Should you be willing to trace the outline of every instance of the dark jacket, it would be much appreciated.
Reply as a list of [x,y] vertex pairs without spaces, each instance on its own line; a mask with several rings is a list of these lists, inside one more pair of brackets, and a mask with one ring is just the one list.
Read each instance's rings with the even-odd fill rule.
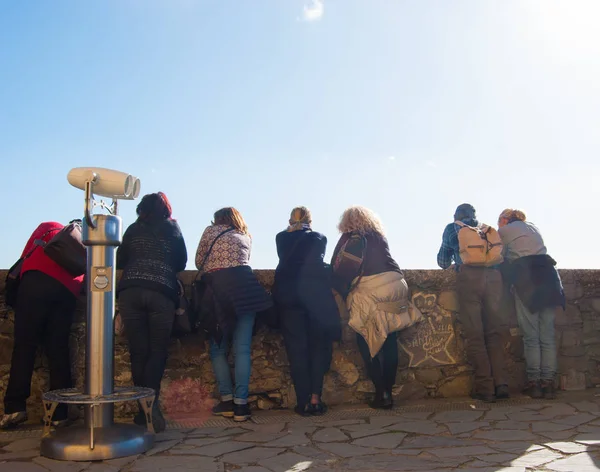
[[277,251],[280,260],[275,272],[275,279],[273,294],[280,316],[285,316],[286,308],[300,308],[304,310],[311,321],[311,325],[316,326],[325,331],[331,339],[338,340],[341,336],[341,326],[338,308],[332,292],[331,270],[323,261],[327,243],[327,238],[320,233],[305,229],[291,232],[285,231],[278,234],[276,238]]
[[556,263],[549,255],[534,255],[519,258],[512,262],[508,269],[508,277],[521,300],[531,313],[536,313],[546,308],[561,306],[564,308],[566,303],[562,284],[558,272],[555,267]]
[[[340,238],[334,251],[331,264],[333,268],[333,284],[337,291],[345,297],[347,296],[351,288],[352,281],[357,277],[362,276],[370,276],[392,271],[402,273],[396,261],[392,258],[387,240],[383,235],[375,233],[369,233],[362,237],[356,237],[351,240],[352,236],[357,236],[353,233],[344,233]],[[340,260],[340,252],[343,248],[347,252],[362,260],[361,264],[345,261]]]
[[181,231],[176,221],[163,219],[149,222],[138,220],[128,227],[123,237],[123,241],[117,252],[117,268],[124,270],[118,288],[118,293],[130,287],[139,287],[146,288],[160,292],[178,302],[178,288],[176,275],[185,269],[187,261],[187,251]]
[[260,283],[249,266],[240,266],[231,268],[227,268],[207,273],[202,276],[202,280],[206,285],[206,290],[203,297],[202,310],[204,314],[203,327],[214,339],[220,342],[222,336],[230,337],[233,333],[238,316],[247,313],[262,313],[268,311],[273,305],[272,299]]

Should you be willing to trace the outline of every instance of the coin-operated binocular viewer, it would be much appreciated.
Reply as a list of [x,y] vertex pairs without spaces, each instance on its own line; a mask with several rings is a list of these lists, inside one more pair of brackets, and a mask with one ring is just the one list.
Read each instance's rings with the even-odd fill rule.
[[[85,381],[83,390],[71,389],[52,391],[43,395],[45,415],[41,452],[43,456],[59,460],[86,461],[104,460],[143,453],[152,447],[154,440],[154,432],[151,413],[155,392],[148,388],[114,388],[114,328],[116,269],[115,264],[116,249],[122,242],[122,220],[117,214],[118,200],[133,200],[139,196],[140,180],[130,175],[105,168],[83,167],[72,169],[68,175],[69,183],[85,192],[85,215],[82,234],[83,244],[87,246],[87,262],[86,281],[87,289]],[[147,429],[131,424],[114,424],[114,403],[139,400],[146,414]],[[84,405],[84,425],[52,430],[52,416],[59,403]],[[113,200],[111,204],[94,200],[94,196],[107,197]],[[109,214],[92,214],[96,206],[106,210]]]

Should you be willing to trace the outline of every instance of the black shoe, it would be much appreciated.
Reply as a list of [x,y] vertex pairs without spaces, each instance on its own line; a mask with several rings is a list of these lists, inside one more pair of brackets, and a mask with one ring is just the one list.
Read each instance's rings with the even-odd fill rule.
[[393,398],[390,392],[385,392],[383,393],[382,404],[382,409],[387,410],[389,410],[393,408]]
[[223,401],[218,404],[212,408],[212,414],[218,416],[222,416],[226,418],[234,418],[234,405],[232,400],[227,401]]
[[28,420],[27,412],[23,411],[9,414],[4,414],[0,419],[0,430],[8,430],[17,428],[20,425],[24,423]]
[[233,417],[234,421],[239,422],[243,422],[249,420],[251,417],[251,413],[249,405],[245,404],[241,405],[234,404],[234,413]]
[[541,385],[541,389],[543,394],[544,399],[555,399],[556,397],[556,393],[553,380],[545,380],[547,381],[542,381]]
[[368,403],[369,407],[373,409],[382,409],[383,407],[383,393],[376,393],[373,399],[369,402]]
[[152,419],[154,431],[158,433],[165,431],[166,427],[166,421],[157,403],[154,403],[152,411]]
[[308,417],[311,416],[312,411],[311,413],[310,405],[306,404],[308,405],[298,405],[294,408],[294,412],[299,415],[304,417]]
[[135,425],[142,426],[146,426],[146,418],[145,414],[141,409],[134,417],[133,421]]
[[323,416],[328,411],[328,407],[325,403],[321,402],[317,403],[319,404],[310,404],[309,409],[309,413],[314,416]]
[[510,393],[509,392],[508,385],[504,384],[496,387],[495,391],[497,391],[495,395],[498,400],[511,398],[510,397]]
[[494,403],[496,402],[496,398],[494,395],[490,394],[475,393],[470,396],[475,400],[481,401],[485,403]]
[[524,394],[534,399],[538,399],[543,398],[544,394],[540,385],[540,382],[536,381],[529,381],[525,387],[523,391]]

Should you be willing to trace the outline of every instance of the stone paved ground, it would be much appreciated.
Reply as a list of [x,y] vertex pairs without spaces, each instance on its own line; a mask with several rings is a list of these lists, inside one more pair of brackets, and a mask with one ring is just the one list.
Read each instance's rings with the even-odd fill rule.
[[574,399],[566,395],[555,401],[487,405],[466,403],[454,404],[433,402],[420,408],[407,408],[387,414],[374,413],[366,409],[331,412],[328,416],[317,419],[296,418],[287,413],[258,416],[253,423],[182,429],[173,429],[157,436],[155,447],[145,455],[96,463],[58,462],[39,457],[39,437],[32,436],[15,439],[0,433],[0,472],[142,472],[165,471],[240,472],[414,471],[526,472],[531,471],[583,472],[600,470],[600,398],[590,391]]

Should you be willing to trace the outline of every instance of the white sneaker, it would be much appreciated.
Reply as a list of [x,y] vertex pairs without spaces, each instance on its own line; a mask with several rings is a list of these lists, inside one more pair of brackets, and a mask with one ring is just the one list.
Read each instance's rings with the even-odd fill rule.
[[27,421],[28,417],[27,412],[23,411],[24,412],[18,412],[10,414],[4,414],[0,420],[0,429],[5,430],[16,428],[19,425]]

